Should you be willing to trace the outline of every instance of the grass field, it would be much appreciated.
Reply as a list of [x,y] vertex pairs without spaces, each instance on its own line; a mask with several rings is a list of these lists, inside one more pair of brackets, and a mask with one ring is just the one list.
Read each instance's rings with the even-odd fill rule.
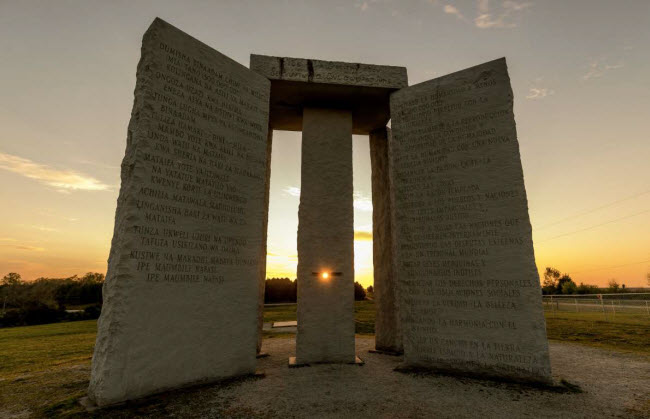
[[[0,417],[10,417],[26,413],[39,417],[88,416],[78,405],[78,399],[85,395],[88,383],[89,367],[96,335],[96,321],[81,321],[46,325],[0,329]],[[634,353],[650,357],[650,318],[639,316],[618,316],[607,321],[596,313],[546,313],[548,338],[552,340],[576,343]],[[366,335],[374,335],[374,305],[371,300],[355,303],[356,333]],[[296,305],[279,305],[267,307],[265,311],[265,322],[296,320]]]

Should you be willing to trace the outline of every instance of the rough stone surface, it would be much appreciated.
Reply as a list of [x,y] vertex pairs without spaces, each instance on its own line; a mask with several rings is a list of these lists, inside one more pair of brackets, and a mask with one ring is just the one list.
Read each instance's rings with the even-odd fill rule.
[[256,347],[257,353],[260,354],[261,350],[263,334],[263,326],[266,273],[267,245],[268,219],[270,191],[271,162],[273,131],[269,126],[268,130],[266,152],[266,167],[265,190],[264,202],[263,225],[262,248],[262,255],[260,259],[259,269],[258,312],[258,335]]
[[271,80],[270,119],[272,128],[280,130],[302,131],[303,108],[310,107],[349,110],[352,114],[352,133],[367,135],[373,130],[385,127],[390,118],[389,103],[389,94],[408,85],[406,68],[402,67],[325,61],[310,59],[275,57],[252,54],[250,58],[250,68]]
[[505,60],[500,59],[397,91],[391,97],[391,108],[393,140],[391,147],[395,201],[395,222],[396,273],[398,281],[406,365],[474,374],[500,376],[527,381],[549,381],[550,368],[538,273],[536,269],[526,195],[513,113],[513,97]]
[[[302,141],[301,186],[298,235],[298,297],[297,314],[298,328],[296,354],[298,364],[325,362],[355,362],[353,233],[352,137],[351,130],[352,121],[350,112],[324,109],[305,108]],[[320,275],[323,271],[329,273],[329,278],[323,280]]]
[[135,398],[165,389],[255,372],[256,360],[259,264],[262,257],[267,144],[269,81],[157,18],[144,35],[135,91],[135,100],[128,132],[126,154],[122,164],[122,181],[104,291],[104,305],[99,322],[89,390],[90,397],[100,406]]
[[388,155],[390,131],[386,128],[371,132],[369,137],[370,151],[373,216],[373,255],[374,277],[374,299],[376,307],[376,320],[375,324],[376,350],[398,353],[403,351],[401,332],[399,322],[399,316],[396,283],[393,273],[393,257],[391,224],[392,220],[391,199]]
[[297,58],[279,57],[251,54],[250,61],[250,69],[272,80],[279,80],[316,83],[389,88],[396,89],[408,86],[406,68],[396,66],[376,65]]

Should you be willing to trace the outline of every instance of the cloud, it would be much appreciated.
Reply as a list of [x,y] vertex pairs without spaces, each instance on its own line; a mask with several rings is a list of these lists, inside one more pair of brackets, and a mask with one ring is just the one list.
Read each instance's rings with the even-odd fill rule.
[[513,28],[518,26],[518,22],[521,12],[533,5],[529,2],[520,2],[509,0],[502,1],[500,8],[496,8],[497,12],[490,8],[488,0],[478,0],[477,16],[474,20],[475,26],[481,29],[502,28]]
[[32,225],[31,228],[38,229],[36,230],[47,232],[55,232],[59,231],[57,229],[39,225]]
[[34,251],[38,251],[38,252],[46,250],[44,248],[26,245],[16,245],[2,244],[0,247],[6,247],[21,250]]
[[37,180],[62,192],[68,193],[75,190],[98,191],[109,190],[110,186],[90,176],[71,170],[63,170],[57,169],[23,158],[5,153],[0,153],[0,168]]
[[361,12],[365,12],[369,8],[372,3],[375,3],[379,0],[367,0],[356,4],[355,7],[360,9]]
[[373,240],[373,236],[372,232],[366,231],[354,231],[354,240],[361,241],[371,241]]
[[80,160],[79,163],[81,164],[93,166],[113,170],[117,170],[121,169],[119,165],[112,165],[101,162],[92,161],[88,160]]
[[297,197],[300,197],[300,188],[296,187],[292,187],[291,186],[287,187],[282,191],[291,196]]
[[443,8],[444,12],[448,14],[455,15],[458,19],[463,20],[465,21],[466,19],[462,14],[457,8],[450,4],[446,4]]
[[546,97],[555,93],[554,90],[549,89],[545,88],[532,87],[529,89],[529,93],[526,97],[526,99],[541,99]]
[[372,204],[372,200],[360,193],[355,192],[353,197],[354,201],[353,205],[355,209],[366,212],[372,212],[373,209]]
[[587,81],[591,79],[598,78],[610,71],[624,67],[624,62],[619,62],[613,65],[607,64],[604,59],[596,59],[589,64],[587,73],[581,78],[585,81]]

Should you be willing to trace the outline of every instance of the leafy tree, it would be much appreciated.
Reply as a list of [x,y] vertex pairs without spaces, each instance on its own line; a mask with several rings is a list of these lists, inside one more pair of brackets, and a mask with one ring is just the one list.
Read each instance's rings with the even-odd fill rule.
[[270,303],[295,302],[297,301],[297,281],[286,278],[273,278],[265,280],[265,286],[264,303]]
[[578,289],[578,288],[574,281],[570,280],[569,281],[565,281],[562,285],[562,294],[576,294]]
[[7,285],[11,286],[14,285],[18,285],[22,283],[21,275],[17,273],[11,272],[4,276],[1,281],[0,285]]
[[360,283],[356,282],[354,284],[354,295],[355,301],[360,301],[365,300],[366,296],[366,292],[362,285]]
[[553,294],[557,293],[557,289],[556,282],[560,279],[561,275],[560,271],[554,268],[550,267],[546,267],[544,274],[543,289],[543,294]]
[[618,283],[615,279],[611,279],[608,284],[608,291],[612,293],[614,293],[618,292],[619,288],[619,284]]
[[93,272],[87,272],[80,280],[81,282],[86,283],[96,284],[97,283],[103,283],[105,278],[105,275],[101,273]]
[[599,289],[597,286],[593,285],[585,284],[581,282],[579,286],[577,288],[577,294],[597,294],[599,293]]
[[558,279],[556,287],[557,293],[558,294],[564,294],[564,288],[566,284],[569,284],[573,283],[573,286],[568,285],[568,289],[572,289],[572,287],[575,287],[577,290],[577,287],[571,278],[568,274],[564,274]]
[[11,272],[6,275],[0,280],[0,294],[2,297],[2,315],[5,315],[6,311],[7,304],[15,304],[18,297],[20,291],[20,287],[23,283],[20,274],[13,272]]
[[370,294],[374,293],[374,289],[373,285],[371,285],[367,287],[366,291]]

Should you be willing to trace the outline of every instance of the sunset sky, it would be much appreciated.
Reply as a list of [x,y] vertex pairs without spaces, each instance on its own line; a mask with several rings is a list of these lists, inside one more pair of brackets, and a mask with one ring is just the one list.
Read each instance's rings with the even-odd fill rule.
[[[515,110],[538,267],[553,266],[580,282],[604,285],[613,278],[627,286],[645,286],[650,259],[650,1],[540,1],[396,1],[152,1],[0,1],[0,189],[4,204],[0,208],[0,275],[17,271],[25,278],[70,276],[90,271],[105,272],[119,187],[119,168],[124,152],[142,35],[156,15],[248,67],[249,53],[407,66],[411,85],[503,56],[507,58],[515,99]],[[295,277],[297,215],[300,185],[300,132],[274,132],[267,275]],[[368,137],[353,137],[354,158],[356,279],[366,286],[372,284],[372,215]]]

